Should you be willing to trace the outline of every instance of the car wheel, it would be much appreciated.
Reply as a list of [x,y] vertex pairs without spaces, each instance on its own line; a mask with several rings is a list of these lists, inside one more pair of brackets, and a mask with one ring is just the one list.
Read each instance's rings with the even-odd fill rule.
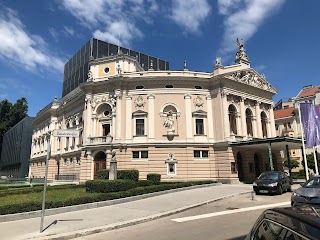
[[282,195],[283,191],[282,186],[279,186],[278,190],[278,194],[281,195]]

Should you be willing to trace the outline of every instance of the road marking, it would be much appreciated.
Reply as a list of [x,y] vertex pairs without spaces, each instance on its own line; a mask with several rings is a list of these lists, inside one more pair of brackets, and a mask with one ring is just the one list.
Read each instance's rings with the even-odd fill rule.
[[260,209],[276,207],[286,205],[290,205],[290,202],[284,202],[280,203],[270,204],[257,206],[244,208],[231,210],[224,211],[205,214],[193,216],[180,218],[172,219],[170,220],[177,222],[183,222],[207,218],[224,215],[237,213],[242,212],[250,211]]

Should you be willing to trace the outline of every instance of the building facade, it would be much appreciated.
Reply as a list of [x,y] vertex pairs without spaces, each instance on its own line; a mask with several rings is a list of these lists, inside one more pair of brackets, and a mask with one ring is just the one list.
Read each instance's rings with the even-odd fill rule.
[[34,117],[26,117],[18,123],[7,132],[4,134],[2,149],[0,165],[0,176],[11,176],[15,178],[23,178],[28,175],[29,167],[29,163],[31,147],[32,131],[32,127],[31,123]]
[[[116,152],[118,169],[139,169],[141,179],[145,179],[148,173],[160,173],[162,180],[183,180],[212,179],[226,182],[251,181],[262,172],[270,169],[268,149],[232,146],[230,143],[234,142],[272,138],[276,136],[272,97],[277,91],[263,76],[250,67],[249,59],[244,51],[243,44],[238,41],[238,50],[234,65],[222,66],[218,57],[211,73],[188,70],[185,62],[183,71],[155,70],[151,61],[148,70],[143,69],[136,57],[124,54],[120,51],[115,55],[92,59],[89,63],[90,69],[87,80],[59,100],[55,100],[38,113],[33,123],[33,140],[30,164],[30,173],[35,177],[44,177],[47,144],[46,137],[49,137],[51,144],[51,156],[48,163],[49,172],[48,181],[66,178],[82,182],[95,178],[99,170],[109,168],[112,149]],[[80,138],[55,137],[49,133],[56,129],[72,129],[80,131]],[[275,169],[282,165],[280,151],[272,151]]]

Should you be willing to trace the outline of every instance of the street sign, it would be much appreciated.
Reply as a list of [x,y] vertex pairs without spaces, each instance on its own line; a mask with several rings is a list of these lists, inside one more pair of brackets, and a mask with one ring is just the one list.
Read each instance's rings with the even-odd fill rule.
[[70,130],[62,129],[56,130],[58,129],[54,130],[53,131],[53,136],[56,137],[79,137],[80,132],[78,131],[80,130]]

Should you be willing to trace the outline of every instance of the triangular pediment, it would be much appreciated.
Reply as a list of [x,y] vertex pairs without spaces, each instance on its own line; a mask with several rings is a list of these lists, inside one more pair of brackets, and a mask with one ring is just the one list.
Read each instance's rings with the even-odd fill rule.
[[138,110],[132,113],[132,117],[145,116],[149,115],[148,114],[147,112],[140,110]]
[[225,78],[239,82],[257,88],[274,93],[277,93],[277,90],[262,76],[253,69],[244,69],[246,70],[241,70],[228,73],[229,74],[224,75]]
[[197,110],[193,112],[192,111],[192,116],[195,117],[207,117],[207,112],[204,111],[200,109],[198,110]]

